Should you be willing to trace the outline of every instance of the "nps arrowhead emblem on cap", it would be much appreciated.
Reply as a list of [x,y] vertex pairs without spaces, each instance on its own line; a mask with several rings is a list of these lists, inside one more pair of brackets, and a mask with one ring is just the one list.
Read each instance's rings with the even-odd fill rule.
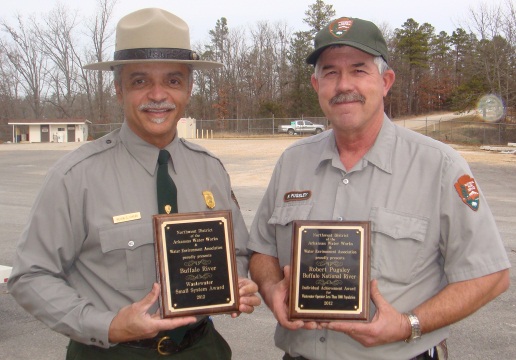
[[351,27],[353,24],[353,20],[348,18],[339,18],[331,23],[329,27],[329,30],[331,34],[335,37],[339,38],[343,36]]
[[472,209],[472,210],[477,211],[479,207],[479,192],[476,183],[474,179],[468,175],[464,175],[459,178],[457,182],[454,186],[460,197],[462,201]]

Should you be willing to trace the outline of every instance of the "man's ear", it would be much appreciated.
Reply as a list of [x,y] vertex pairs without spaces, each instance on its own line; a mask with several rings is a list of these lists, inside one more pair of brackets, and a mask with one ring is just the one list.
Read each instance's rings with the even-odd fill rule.
[[120,105],[121,104],[122,104],[123,99],[122,96],[122,89],[121,84],[120,82],[116,82],[114,83],[115,87],[115,90],[117,99]]
[[395,79],[395,74],[393,70],[392,69],[388,69],[382,74],[384,85],[384,89],[383,96],[385,97],[394,83]]
[[312,86],[316,92],[317,93],[318,93],[319,83],[318,85],[318,80],[315,75],[315,73],[311,75],[311,82]]

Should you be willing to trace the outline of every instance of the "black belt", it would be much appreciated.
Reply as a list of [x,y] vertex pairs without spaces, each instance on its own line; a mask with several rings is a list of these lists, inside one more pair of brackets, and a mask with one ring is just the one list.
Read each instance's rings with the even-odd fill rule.
[[207,332],[207,328],[210,321],[206,318],[199,322],[196,326],[186,331],[182,341],[178,344],[167,335],[167,332],[160,332],[155,338],[120,343],[120,345],[134,348],[154,350],[158,351],[159,354],[163,355],[167,355],[180,352],[198,342]]

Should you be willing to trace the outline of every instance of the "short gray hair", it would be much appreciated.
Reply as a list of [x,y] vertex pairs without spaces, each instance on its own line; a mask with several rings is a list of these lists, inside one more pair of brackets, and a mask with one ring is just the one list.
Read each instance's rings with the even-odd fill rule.
[[380,74],[382,74],[390,68],[386,61],[380,56],[376,56],[373,60],[374,62],[377,66]]
[[[124,64],[119,64],[121,65],[115,65],[113,68],[113,77],[115,85],[120,86],[121,86],[121,73],[124,66]],[[188,83],[189,81],[188,85],[194,84],[193,83],[193,66],[189,64],[186,64],[189,70]]]
[[[378,69],[380,74],[382,74],[389,69],[389,67],[386,61],[380,56],[376,56],[373,60]],[[320,68],[318,60],[315,65],[315,68],[314,73],[316,78],[318,78],[320,73]],[[347,45],[333,45],[329,47],[327,48],[339,48]]]

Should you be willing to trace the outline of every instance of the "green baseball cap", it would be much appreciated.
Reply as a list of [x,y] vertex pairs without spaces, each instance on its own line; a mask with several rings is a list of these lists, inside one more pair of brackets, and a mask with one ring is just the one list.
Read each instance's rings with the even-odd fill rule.
[[314,51],[307,57],[306,62],[309,64],[315,65],[320,54],[328,47],[334,45],[344,45],[353,47],[374,56],[380,56],[388,63],[388,49],[384,38],[378,27],[372,22],[356,18],[346,17],[342,17],[333,21],[317,33],[314,40]]

